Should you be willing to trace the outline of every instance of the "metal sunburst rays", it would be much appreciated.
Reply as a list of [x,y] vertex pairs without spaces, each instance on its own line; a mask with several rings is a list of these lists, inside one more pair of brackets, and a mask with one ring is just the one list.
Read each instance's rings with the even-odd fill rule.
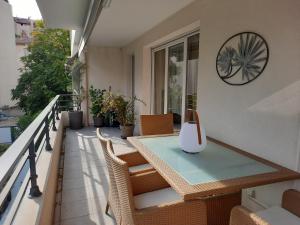
[[243,85],[248,83],[252,81],[258,77],[262,73],[265,68],[267,64],[269,55],[269,51],[268,46],[266,42],[259,34],[252,32],[244,32],[235,35],[229,38],[222,46],[219,51],[216,62],[216,67],[218,74],[223,81],[231,85]]

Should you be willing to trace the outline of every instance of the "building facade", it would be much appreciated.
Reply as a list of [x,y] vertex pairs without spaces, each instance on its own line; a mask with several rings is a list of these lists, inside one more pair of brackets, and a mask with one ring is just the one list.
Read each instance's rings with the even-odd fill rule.
[[1,79],[0,86],[0,109],[4,106],[13,106],[14,102],[11,99],[11,89],[15,88],[17,81],[18,77],[17,66],[17,59],[16,61],[17,56],[15,38],[14,20],[13,19],[11,6],[8,2],[4,1],[0,1],[0,22],[1,32],[0,55],[0,81]]

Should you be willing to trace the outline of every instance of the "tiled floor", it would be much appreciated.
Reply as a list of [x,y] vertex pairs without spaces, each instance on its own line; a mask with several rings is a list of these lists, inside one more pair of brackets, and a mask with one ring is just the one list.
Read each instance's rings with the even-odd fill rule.
[[[65,149],[64,172],[63,179],[62,202],[60,210],[60,220],[56,221],[56,224],[67,225],[107,225],[116,224],[113,218],[108,216],[104,213],[106,204],[106,198],[108,191],[108,176],[105,161],[100,144],[96,137],[96,128],[90,127],[76,131],[67,129],[65,140]],[[115,152],[119,153],[131,151],[131,146],[125,141],[119,138],[120,136],[118,129],[110,128],[105,128],[101,130],[105,136],[109,136],[113,141]]]

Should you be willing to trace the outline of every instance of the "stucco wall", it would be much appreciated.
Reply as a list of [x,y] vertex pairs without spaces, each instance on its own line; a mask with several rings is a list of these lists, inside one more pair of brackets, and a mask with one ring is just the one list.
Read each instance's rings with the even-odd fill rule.
[[18,76],[17,75],[16,56],[15,37],[14,24],[11,7],[8,3],[4,1],[0,1],[0,23],[1,31],[0,54],[0,108],[4,105],[11,105],[15,104],[11,100],[11,89],[14,88],[17,83]]
[[[196,1],[157,26],[123,49],[129,55],[134,53],[136,57],[136,93],[147,102],[147,107],[139,109],[143,113],[150,113],[151,54],[150,47],[156,45],[167,36],[177,36],[179,31],[190,24],[200,21],[200,57],[198,87],[198,109],[209,136],[241,148],[292,169],[299,169],[299,162],[300,94],[300,13],[300,2],[296,0],[277,1],[271,0],[254,0],[250,1],[232,0],[223,1],[213,0]],[[242,31],[253,31],[262,35],[269,44],[270,52],[269,62],[263,74],[252,83],[238,87],[229,86],[219,79],[215,67],[216,56],[220,47],[228,37]],[[293,187],[293,182],[277,186],[263,187],[258,190],[258,197],[268,204],[279,204],[282,190],[288,187]]]
[[[123,71],[123,54],[122,49],[118,48],[104,48],[92,46],[88,46],[86,54],[87,74],[88,78],[87,81],[87,90],[92,84],[96,88],[104,89],[108,90],[110,86],[115,93],[127,95],[126,83]],[[92,116],[89,116],[90,123],[92,123]]]

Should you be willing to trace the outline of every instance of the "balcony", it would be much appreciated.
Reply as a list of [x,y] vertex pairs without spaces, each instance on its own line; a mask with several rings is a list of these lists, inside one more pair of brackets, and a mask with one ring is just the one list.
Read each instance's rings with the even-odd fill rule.
[[[42,225],[117,224],[113,217],[105,214],[109,184],[108,173],[101,147],[97,139],[90,108],[91,102],[88,91],[91,86],[130,96],[135,95],[147,103],[136,107],[137,114],[164,114],[173,112],[175,129],[184,123],[186,108],[197,109],[211,142],[228,144],[244,150],[240,152],[270,166],[263,169],[278,169],[272,176],[257,176],[251,184],[248,178],[235,183],[231,180],[215,179],[213,185],[209,184],[203,188],[201,181],[191,188],[180,176],[164,164],[158,165],[144,150],[143,155],[156,170],[185,201],[209,199],[219,210],[229,205],[212,202],[217,198],[232,194],[223,190],[229,185],[238,196],[233,205],[243,205],[255,212],[268,208],[281,205],[282,193],[288,189],[299,189],[300,151],[299,93],[300,88],[299,71],[299,0],[278,1],[274,3],[270,0],[239,1],[235,0],[221,1],[174,0],[158,1],[124,0],[108,1],[100,0],[90,1],[57,1],[37,0],[47,25],[53,28],[71,29],[72,55],[85,65],[73,78],[73,86],[87,96],[82,103],[85,128],[75,131],[68,128],[68,113],[59,107],[58,95],[0,159],[0,224]],[[234,56],[228,60],[231,75],[222,75],[218,69],[219,54],[228,43],[237,50],[239,41],[249,44],[249,30],[265,40],[263,52],[269,52],[269,56],[263,55],[257,62],[265,61],[262,72],[250,79],[249,74],[243,74],[241,68],[232,71]],[[117,154],[133,151],[129,141],[137,141],[138,137],[125,141],[119,138],[119,129],[103,128],[104,135],[112,139]],[[223,172],[222,163],[235,162],[219,158],[215,171]],[[173,167],[184,165],[188,157],[177,160]],[[199,170],[204,163],[193,164],[193,158],[188,165]],[[208,213],[212,220],[220,214],[216,209]],[[245,172],[235,168],[233,175]],[[207,225],[221,225],[209,221]],[[140,143],[134,142],[137,149]],[[240,82],[246,78],[248,83]],[[170,178],[179,181],[179,185]],[[137,128],[141,121],[136,121]],[[233,74],[239,74],[234,79]],[[242,225],[237,222],[232,225]],[[232,83],[226,81],[230,78]]]
[[[61,205],[57,204],[56,213],[55,224],[67,225],[86,224],[86,225],[93,224],[116,224],[114,219],[104,214],[108,189],[108,178],[106,166],[100,143],[97,138],[95,128],[91,127],[88,127],[78,131],[75,131],[67,129],[66,136],[64,142],[65,146],[64,157],[64,168],[62,184],[61,199]],[[105,128],[103,130],[104,134],[112,139],[115,145],[116,154],[130,151],[132,147],[125,141],[119,138],[119,130],[114,128]]]
[[[73,224],[116,224],[113,216],[108,216],[104,214],[107,201],[108,185],[107,169],[101,147],[96,135],[96,129],[92,127],[87,127],[77,131],[67,128],[68,121],[67,112],[59,112],[58,103],[58,95],[44,110],[7,151],[1,158],[1,191],[0,198],[2,204],[0,224],[35,224],[38,220],[38,224]],[[113,128],[103,128],[102,133],[113,140],[117,154],[132,151],[132,146],[125,140],[121,139],[119,129]],[[49,131],[49,144],[47,140]]]

